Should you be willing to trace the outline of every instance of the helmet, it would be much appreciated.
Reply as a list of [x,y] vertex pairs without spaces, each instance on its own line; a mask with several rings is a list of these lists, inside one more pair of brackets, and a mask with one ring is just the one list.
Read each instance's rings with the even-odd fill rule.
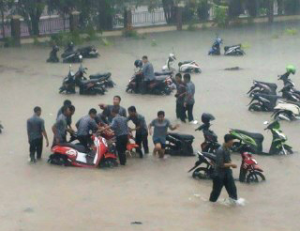
[[205,124],[210,123],[210,121],[216,120],[215,119],[215,117],[211,114],[207,113],[203,113],[201,117],[202,122]]
[[294,65],[289,65],[286,67],[286,71],[289,73],[295,74],[296,73],[296,69]]
[[218,37],[216,40],[217,43],[221,44],[223,42],[221,38]]
[[138,68],[142,67],[143,64],[141,60],[136,60],[134,63],[135,67]]

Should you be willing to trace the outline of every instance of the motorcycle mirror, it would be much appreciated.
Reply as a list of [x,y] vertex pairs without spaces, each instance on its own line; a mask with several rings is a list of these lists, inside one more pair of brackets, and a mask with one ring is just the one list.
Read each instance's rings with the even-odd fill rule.
[[270,123],[268,121],[263,121],[265,122],[262,124],[267,125]]

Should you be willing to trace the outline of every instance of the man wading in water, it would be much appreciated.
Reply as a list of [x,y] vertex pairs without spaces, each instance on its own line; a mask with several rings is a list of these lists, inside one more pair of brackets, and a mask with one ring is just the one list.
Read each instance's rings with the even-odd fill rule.
[[236,201],[237,199],[237,191],[233,177],[231,168],[237,168],[237,165],[231,162],[230,151],[229,149],[232,147],[235,138],[231,135],[230,134],[226,134],[224,138],[225,143],[216,151],[216,161],[214,167],[213,189],[211,193],[210,198],[209,200],[212,202],[216,202],[218,199],[222,189],[224,185],[230,198]]

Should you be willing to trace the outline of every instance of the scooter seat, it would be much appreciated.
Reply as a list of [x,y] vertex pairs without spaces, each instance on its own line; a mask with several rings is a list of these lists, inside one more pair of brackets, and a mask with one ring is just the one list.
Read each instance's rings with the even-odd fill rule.
[[107,78],[111,77],[111,73],[109,72],[105,73],[97,73],[89,76],[90,79],[96,79]]
[[62,146],[64,146],[72,148],[78,151],[79,152],[83,153],[87,153],[88,149],[87,151],[86,149],[83,145],[79,144],[67,143]]
[[190,61],[186,61],[180,62],[181,65],[188,64],[194,62],[193,60],[188,60]]
[[195,138],[194,136],[185,134],[171,133],[167,134],[177,139],[182,140],[194,140]]
[[235,48],[235,47],[237,48],[241,48],[241,44],[236,44],[238,45],[226,46],[224,48],[225,52],[226,51],[231,48]]
[[164,72],[157,72],[153,73],[156,75],[154,76],[159,76],[172,75],[172,72],[170,71],[166,71]]
[[241,133],[250,137],[254,139],[262,142],[264,140],[264,136],[262,134],[258,133],[254,133],[241,130],[239,130],[235,129],[236,132]]
[[216,159],[216,156],[214,154],[205,152],[201,152],[203,155],[204,156],[209,159],[213,161],[217,160]]

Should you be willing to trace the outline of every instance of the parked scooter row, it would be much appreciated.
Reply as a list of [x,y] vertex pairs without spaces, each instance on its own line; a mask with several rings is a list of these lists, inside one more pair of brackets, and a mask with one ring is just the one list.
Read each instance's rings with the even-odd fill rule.
[[84,95],[94,95],[99,94],[104,95],[107,90],[107,88],[111,88],[115,85],[113,81],[111,79],[111,73],[99,73],[94,75],[90,75],[88,80],[84,75],[86,72],[87,68],[84,68],[81,64],[78,70],[75,74],[71,71],[71,66],[67,77],[64,78],[62,85],[59,90],[59,93],[74,94],[76,93],[76,87],[79,87],[79,94]]
[[155,80],[152,81],[146,84],[143,80],[143,75],[142,77],[141,71],[143,64],[141,60],[136,60],[134,63],[135,68],[135,72],[133,76],[129,81],[126,91],[126,92],[130,93],[141,94],[165,95],[170,95],[172,92],[176,87],[174,83],[174,81],[172,77],[173,72],[156,72],[155,75]]
[[[253,154],[268,155],[287,155],[293,153],[292,147],[286,144],[287,138],[281,130],[279,121],[275,121],[271,123],[267,122],[263,123],[268,126],[264,129],[271,131],[273,137],[271,146],[268,153],[263,151],[263,146],[264,136],[259,133],[254,133],[236,129],[232,129],[228,132],[235,137],[237,141],[232,147],[232,151],[240,153],[242,158],[242,162],[240,170],[240,175],[239,180],[242,182],[252,183],[253,182],[260,182],[265,180],[265,176],[263,174],[263,170],[257,165],[257,161],[253,158]],[[211,179],[213,176],[213,167],[215,160],[215,154],[220,145],[216,134],[210,129],[211,125],[211,121],[215,120],[214,116],[208,113],[203,113],[201,119],[203,124],[195,131],[202,131],[204,136],[204,141],[201,145],[201,151],[197,151],[197,160],[193,168],[188,171],[193,173],[193,177],[201,179]]]
[[[224,49],[224,55],[227,56],[241,56],[245,55],[245,53],[243,49],[241,44],[237,44],[239,45],[225,46]],[[210,50],[209,51],[208,55],[214,55],[212,56],[221,55],[221,46],[223,42],[224,41],[220,38],[217,38],[213,44]]]
[[[272,116],[276,119],[291,121],[293,120],[300,119],[300,92],[294,88],[294,83],[289,78],[290,74],[295,74],[296,71],[294,66],[288,64],[286,73],[280,76],[279,75],[279,80],[283,80],[284,86],[280,92],[282,93],[282,97],[278,96],[276,92],[277,88],[277,84],[258,81],[254,81],[253,85],[250,89],[247,94],[253,97],[249,105],[249,111],[255,111],[274,112]],[[277,102],[280,97],[287,101],[281,101]]]
[[[99,54],[97,50],[94,46],[88,46],[76,49],[75,51],[74,46],[74,45],[71,41],[65,49],[63,54],[61,56],[62,60],[63,58],[63,63],[81,63],[83,60],[83,58],[96,58],[100,55]],[[57,63],[60,61],[57,54],[59,50],[59,47],[55,45],[52,49],[49,57],[47,60],[47,62],[53,63]]]

